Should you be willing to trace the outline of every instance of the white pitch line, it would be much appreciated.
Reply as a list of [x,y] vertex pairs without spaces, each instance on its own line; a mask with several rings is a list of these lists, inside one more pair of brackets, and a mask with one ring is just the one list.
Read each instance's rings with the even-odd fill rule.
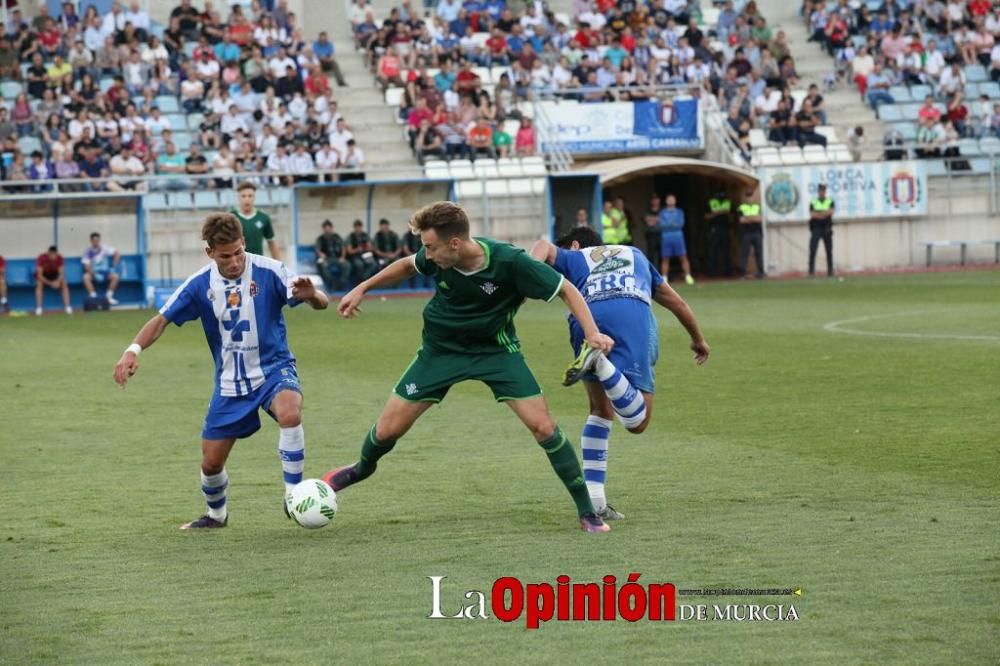
[[897,332],[882,332],[858,330],[844,327],[844,325],[871,321],[894,317],[930,314],[926,310],[868,316],[825,323],[823,329],[830,332],[874,337],[922,339],[941,339],[983,341],[1000,341],[1000,336],[959,335],[953,334],[932,334]]

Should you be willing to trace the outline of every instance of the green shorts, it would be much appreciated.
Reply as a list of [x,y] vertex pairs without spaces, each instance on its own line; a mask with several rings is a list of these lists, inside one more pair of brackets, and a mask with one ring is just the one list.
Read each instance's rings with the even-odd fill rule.
[[429,352],[421,347],[413,361],[404,372],[394,389],[394,393],[404,400],[412,402],[441,402],[452,386],[466,380],[479,380],[489,386],[497,402],[527,399],[541,395],[542,391],[521,353],[471,354],[467,355]]

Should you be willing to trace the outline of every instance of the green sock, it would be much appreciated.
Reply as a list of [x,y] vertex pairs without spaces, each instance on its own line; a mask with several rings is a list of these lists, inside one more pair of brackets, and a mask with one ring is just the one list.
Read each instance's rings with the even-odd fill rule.
[[548,456],[551,465],[570,493],[580,515],[595,511],[585,482],[581,466],[574,449],[558,426],[551,437],[539,443]]
[[356,481],[360,481],[370,476],[376,471],[378,460],[392,450],[396,443],[396,440],[378,441],[375,436],[375,426],[371,427],[363,443],[360,460],[355,468]]

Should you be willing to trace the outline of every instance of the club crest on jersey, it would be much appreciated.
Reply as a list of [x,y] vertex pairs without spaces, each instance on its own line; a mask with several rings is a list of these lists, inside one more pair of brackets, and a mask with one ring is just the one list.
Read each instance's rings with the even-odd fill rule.
[[480,285],[484,292],[491,296],[499,287],[493,283],[488,281]]
[[595,265],[591,273],[610,272],[631,265],[631,261],[627,259],[618,257],[624,248],[618,247],[601,246],[590,249],[590,259]]
[[227,294],[227,304],[232,308],[236,308],[240,306],[241,302],[241,293],[237,290],[233,290]]
[[207,299],[212,302],[214,302],[215,298],[215,291],[212,289],[208,289],[207,292]]
[[255,281],[251,280],[249,288],[249,294],[251,298],[255,298],[258,293],[258,287]]

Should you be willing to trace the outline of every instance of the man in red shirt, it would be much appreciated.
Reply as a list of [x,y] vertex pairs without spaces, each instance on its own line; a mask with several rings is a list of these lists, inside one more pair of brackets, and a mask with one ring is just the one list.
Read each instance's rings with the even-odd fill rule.
[[491,36],[485,44],[489,52],[490,64],[508,65],[510,61],[509,56],[507,40],[499,28],[494,27]]
[[493,144],[493,132],[486,120],[480,117],[474,126],[468,130],[467,137],[467,141],[470,151],[470,157],[474,160],[477,154],[484,154],[492,159],[496,159],[496,153]]
[[66,314],[72,314],[69,289],[65,277],[64,259],[58,252],[57,248],[54,244],[48,248],[48,252],[39,255],[36,261],[36,269],[35,273],[36,281],[35,293],[36,299],[36,308],[35,315],[40,316],[43,312],[43,290],[46,286],[61,292]]
[[458,91],[461,93],[470,91],[474,89],[477,81],[479,81],[479,76],[473,70],[471,61],[467,60],[463,63],[462,68],[458,73],[456,78],[458,85]]

